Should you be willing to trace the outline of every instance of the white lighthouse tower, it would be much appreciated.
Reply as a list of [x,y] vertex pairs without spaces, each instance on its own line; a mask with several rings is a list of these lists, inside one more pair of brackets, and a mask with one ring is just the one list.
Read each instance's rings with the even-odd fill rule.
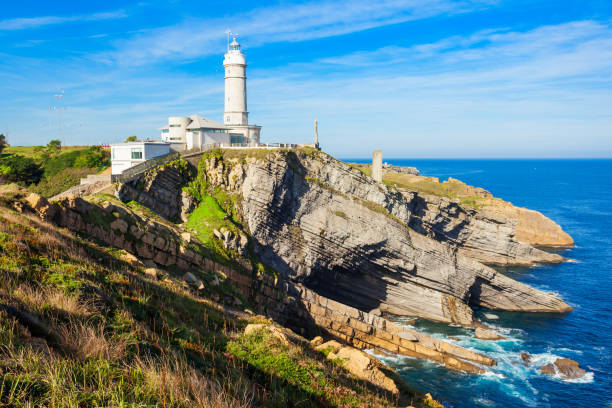
[[[231,45],[228,40],[228,49],[223,62],[225,70],[225,96],[224,125],[230,129],[230,133],[233,134],[232,143],[243,143],[252,144],[259,143],[261,126],[248,125],[246,77],[246,59],[244,53],[240,50],[240,46],[234,34]],[[243,140],[239,140],[241,135]]]

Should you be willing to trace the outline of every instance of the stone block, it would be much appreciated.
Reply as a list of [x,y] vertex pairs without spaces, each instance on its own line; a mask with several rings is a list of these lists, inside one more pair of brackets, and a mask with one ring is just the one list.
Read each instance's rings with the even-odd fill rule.
[[373,327],[369,325],[358,320],[349,318],[349,320],[348,324],[352,327],[366,334],[371,334],[373,331]]

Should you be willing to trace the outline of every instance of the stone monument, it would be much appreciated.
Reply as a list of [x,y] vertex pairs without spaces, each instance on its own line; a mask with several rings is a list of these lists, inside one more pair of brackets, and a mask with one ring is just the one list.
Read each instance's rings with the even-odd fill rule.
[[382,150],[376,150],[373,152],[372,167],[372,178],[379,183],[382,182]]

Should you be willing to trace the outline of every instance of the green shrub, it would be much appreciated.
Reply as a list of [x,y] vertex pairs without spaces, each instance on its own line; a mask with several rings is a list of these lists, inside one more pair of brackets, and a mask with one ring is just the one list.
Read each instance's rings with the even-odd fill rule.
[[68,168],[61,171],[55,175],[50,177],[44,178],[35,186],[31,188],[31,190],[45,197],[51,197],[79,184],[80,184],[80,179],[85,177],[89,174],[96,173],[97,169],[95,168]]
[[68,168],[96,168],[101,169],[108,166],[109,162],[108,153],[96,146],[92,146],[85,149],[72,151],[49,158],[44,165],[44,176],[48,178],[53,176]]
[[28,185],[35,184],[39,182],[43,173],[41,167],[31,158],[19,155],[12,155],[0,159],[0,183],[7,183],[14,182],[23,185]]

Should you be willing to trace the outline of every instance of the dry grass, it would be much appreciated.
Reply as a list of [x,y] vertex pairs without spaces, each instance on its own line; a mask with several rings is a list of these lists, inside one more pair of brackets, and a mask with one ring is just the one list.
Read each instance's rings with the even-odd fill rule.
[[143,360],[138,360],[135,365],[135,369],[143,373],[147,386],[152,392],[157,393],[164,402],[172,405],[179,404],[187,404],[192,407],[203,408],[231,408],[250,407],[254,400],[253,391],[247,383],[221,384],[206,377],[186,363],[183,358],[175,358],[164,357],[156,360],[150,358]]
[[37,288],[27,285],[21,285],[14,293],[14,295],[28,305],[33,310],[41,314],[50,309],[55,309],[76,317],[85,318],[93,315],[96,311],[91,301],[84,299],[80,299],[76,294],[69,294],[55,288],[47,287],[41,287]]
[[79,355],[81,359],[93,359],[122,360],[126,355],[127,346],[131,343],[128,337],[122,336],[106,336],[102,325],[92,326],[76,321],[72,321],[67,324],[62,325],[58,330],[65,344]]

